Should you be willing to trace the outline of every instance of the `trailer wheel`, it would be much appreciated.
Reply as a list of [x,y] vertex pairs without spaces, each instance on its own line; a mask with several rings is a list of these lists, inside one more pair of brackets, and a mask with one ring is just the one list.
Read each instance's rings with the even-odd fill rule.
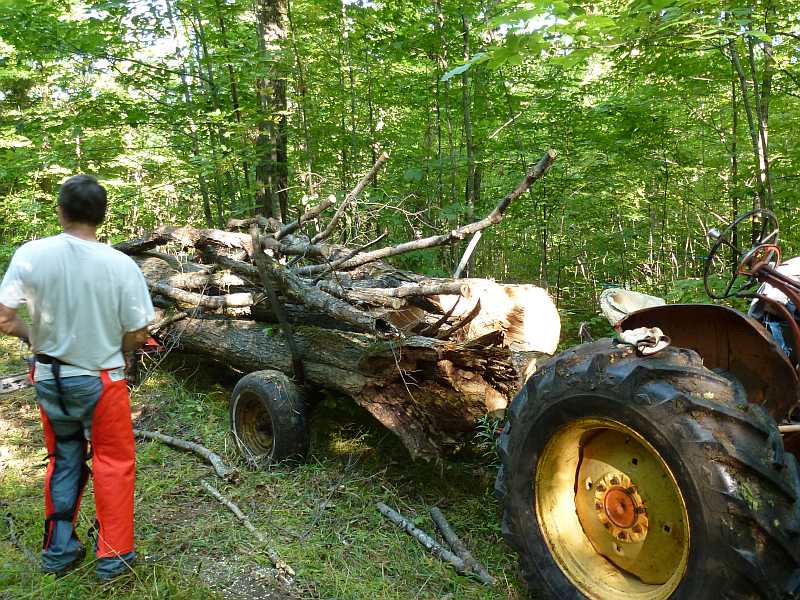
[[307,452],[309,439],[306,421],[306,409],[303,394],[290,378],[280,372],[268,370],[249,373],[234,386],[230,404],[231,425],[236,442],[243,456],[253,467],[261,467],[291,458],[303,457]]
[[502,535],[519,554],[522,577],[531,590],[559,600],[607,600],[626,598],[644,600],[733,598],[782,599],[800,597],[800,478],[796,458],[785,452],[776,424],[761,407],[748,403],[743,386],[703,367],[699,355],[687,349],[669,348],[653,358],[638,358],[631,348],[618,349],[607,340],[572,348],[551,360],[529,380],[510,407],[509,420],[498,444],[502,466],[497,478],[497,494],[503,510]]

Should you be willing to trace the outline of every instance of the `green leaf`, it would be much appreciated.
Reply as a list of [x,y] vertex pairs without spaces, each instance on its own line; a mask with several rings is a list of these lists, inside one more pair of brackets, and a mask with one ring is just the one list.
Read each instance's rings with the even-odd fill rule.
[[420,182],[423,177],[423,172],[421,169],[414,167],[407,169],[403,172],[403,177],[404,181],[411,182]]

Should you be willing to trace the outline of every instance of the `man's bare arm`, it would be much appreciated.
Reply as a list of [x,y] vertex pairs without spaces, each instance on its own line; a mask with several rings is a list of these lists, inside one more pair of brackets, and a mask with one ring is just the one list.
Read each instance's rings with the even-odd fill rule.
[[133,352],[145,344],[149,336],[148,326],[145,326],[144,328],[124,334],[122,344],[122,349],[123,353]]
[[30,337],[30,331],[29,327],[19,316],[16,310],[0,304],[0,332],[10,335],[18,337],[29,343]]

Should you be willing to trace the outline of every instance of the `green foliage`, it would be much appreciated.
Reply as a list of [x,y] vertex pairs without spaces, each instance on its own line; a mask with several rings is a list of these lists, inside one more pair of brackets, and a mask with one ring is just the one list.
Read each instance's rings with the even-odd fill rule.
[[[294,215],[333,192],[341,199],[371,165],[376,143],[391,152],[389,164],[344,218],[337,241],[358,245],[388,230],[387,244],[442,232],[488,213],[547,147],[559,151],[559,160],[545,179],[510,207],[503,222],[485,233],[468,274],[547,285],[570,325],[596,315],[596,296],[605,284],[621,285],[679,299],[704,300],[699,287],[682,282],[698,277],[708,247],[703,231],[751,207],[761,193],[741,92],[730,58],[731,47],[762,80],[770,54],[769,149],[775,210],[782,221],[785,255],[800,251],[800,193],[794,184],[800,161],[794,134],[800,124],[798,1],[764,3],[642,0],[627,3],[501,2],[354,2],[295,0],[285,24],[286,40],[260,49],[252,2],[243,0],[101,1],[78,3],[3,1],[0,28],[0,265],[21,242],[58,231],[53,205],[60,181],[79,170],[96,174],[110,191],[111,210],[102,234],[112,242],[164,224],[215,223],[259,209],[255,168],[272,150],[263,144],[264,125],[286,118],[289,213]],[[433,275],[450,275],[464,249],[462,244],[403,256],[396,264]],[[258,89],[283,76],[287,82],[288,109],[266,107]],[[477,187],[472,204],[467,197],[468,170],[465,101],[468,105]]]

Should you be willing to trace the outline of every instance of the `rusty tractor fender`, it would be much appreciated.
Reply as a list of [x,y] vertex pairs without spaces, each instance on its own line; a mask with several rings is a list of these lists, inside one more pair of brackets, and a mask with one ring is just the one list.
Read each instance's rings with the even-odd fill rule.
[[659,327],[672,340],[672,345],[694,350],[703,358],[704,364],[708,369],[723,369],[737,378],[745,388],[749,401],[763,406],[777,422],[781,422],[800,401],[800,385],[797,372],[789,360],[762,325],[755,320],[733,309],[718,305],[676,304],[653,307],[631,313],[619,323],[622,330],[643,327]]

